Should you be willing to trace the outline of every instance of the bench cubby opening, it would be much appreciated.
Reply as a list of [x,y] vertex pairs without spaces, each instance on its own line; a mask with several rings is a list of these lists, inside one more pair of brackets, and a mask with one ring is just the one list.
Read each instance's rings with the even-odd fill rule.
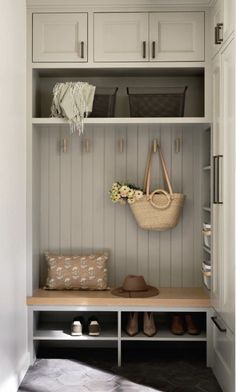
[[[206,359],[209,367],[211,358],[211,349],[209,333],[209,320],[212,312],[209,307],[210,303],[203,291],[201,292],[202,302],[205,306],[196,305],[198,300],[187,288],[184,292],[179,289],[177,299],[176,306],[171,305],[171,298],[169,298],[169,306],[164,306],[165,300],[176,292],[173,288],[172,294],[168,295],[168,291],[163,289],[161,298],[158,303],[158,296],[153,299],[158,305],[146,306],[135,306],[137,299],[131,299],[130,305],[126,307],[111,305],[114,297],[110,294],[107,298],[107,305],[96,306],[90,305],[84,306],[36,305],[37,297],[29,297],[28,302],[35,303],[29,307],[30,316],[35,327],[32,330],[32,337],[31,352],[32,360],[37,356],[37,352],[44,348],[50,354],[50,349],[67,347],[77,349],[79,359],[80,348],[90,347],[101,348],[115,348],[117,351],[117,358],[118,366],[122,365],[122,353],[125,343],[143,343],[147,342],[160,343],[166,342],[180,344],[180,342],[206,344],[207,355]],[[134,311],[139,313],[140,319],[145,310],[153,312],[157,326],[157,333],[151,337],[144,335],[141,330],[138,334],[132,337],[128,336],[124,331],[124,327],[128,313]],[[95,315],[99,320],[101,327],[101,334],[98,336],[88,336],[86,332],[81,336],[71,336],[70,331],[70,326],[73,318],[78,315],[82,316],[86,319],[91,315]],[[190,335],[186,333],[182,335],[175,335],[171,332],[169,327],[171,318],[174,312],[183,316],[190,313],[200,329],[199,335]],[[81,297],[77,295],[78,305],[81,301]],[[66,298],[71,301],[72,297]],[[52,302],[49,297],[48,303]],[[187,303],[192,304],[190,308]],[[139,347],[135,344],[134,348]],[[63,298],[63,292],[60,297]],[[146,297],[145,301],[149,301]]]

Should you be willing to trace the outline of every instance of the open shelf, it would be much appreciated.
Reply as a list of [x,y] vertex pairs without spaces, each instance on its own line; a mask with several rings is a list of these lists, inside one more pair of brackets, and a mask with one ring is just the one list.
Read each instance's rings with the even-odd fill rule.
[[[114,116],[117,122],[112,119],[106,119],[110,124],[122,123],[131,120],[130,123],[137,123],[137,119],[131,119],[130,118],[129,98],[127,92],[127,87],[142,87],[146,88],[155,87],[183,87],[187,86],[184,111],[184,117],[176,119],[172,118],[174,122],[180,123],[184,120],[188,123],[196,122],[199,118],[201,123],[205,116],[204,102],[205,90],[205,75],[204,68],[166,68],[149,70],[149,69],[89,69],[33,69],[33,77],[32,94],[33,100],[32,113],[32,117],[41,118],[49,117],[51,113],[52,95],[53,89],[56,83],[69,82],[87,82],[97,87],[117,87],[118,89],[116,100]],[[153,122],[151,118],[145,118],[141,123],[151,122],[156,123],[164,121],[156,117]],[[86,120],[92,123],[103,123],[104,119],[93,119]],[[169,122],[168,117],[164,120]]]
[[[208,125],[209,123],[208,119],[203,117],[194,117],[190,118],[184,117],[178,117],[168,118],[158,117],[154,118],[154,117],[150,118],[122,117],[118,118],[117,116],[112,118],[86,118],[84,121],[85,124],[151,124],[149,123],[156,124],[204,124]],[[45,125],[49,126],[58,125],[67,125],[68,121],[64,119],[60,118],[43,118],[36,117],[32,118],[32,125]]]
[[[114,326],[108,326],[102,329],[100,336],[89,336],[88,334],[84,334],[81,336],[71,336],[69,327],[64,323],[46,323],[39,326],[35,332],[33,338],[35,340],[77,340],[81,341],[102,340],[118,340],[117,332],[117,328]],[[187,334],[181,335],[174,335],[167,329],[163,328],[157,332],[157,334],[151,337],[146,336],[144,333],[140,332],[136,336],[132,337],[129,336],[123,331],[121,335],[121,340],[128,341],[132,341],[137,340],[146,341],[146,340],[155,341],[206,341],[206,333],[202,332],[198,335],[191,335]]]
[[83,341],[98,340],[117,340],[117,326],[107,326],[103,327],[100,336],[90,336],[86,333],[81,336],[72,336],[70,332],[70,328],[68,324],[62,323],[58,323],[48,323],[40,324],[34,333],[33,339],[36,340],[78,340]]
[[181,335],[175,335],[171,333],[168,329],[160,329],[162,330],[158,330],[157,334],[151,337],[146,336],[145,334],[141,332],[136,335],[132,337],[128,336],[125,332],[122,332],[121,339],[123,341],[175,341],[206,341],[206,333],[202,332],[198,335],[191,335],[187,334]]

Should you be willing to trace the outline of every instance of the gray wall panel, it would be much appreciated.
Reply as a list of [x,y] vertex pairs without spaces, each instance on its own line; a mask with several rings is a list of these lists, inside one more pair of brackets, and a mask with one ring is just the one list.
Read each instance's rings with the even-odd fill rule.
[[[153,285],[178,287],[197,286],[201,285],[201,220],[202,214],[201,185],[202,181],[201,126],[197,126],[165,125],[87,126],[83,137],[76,135],[71,136],[68,127],[52,127],[44,128],[41,133],[41,215],[40,220],[41,232],[40,236],[41,248],[40,263],[44,264],[42,255],[47,250],[71,254],[106,249],[110,251],[109,270],[109,282],[111,286],[121,284],[125,274],[143,274],[148,282]],[[108,192],[114,180],[127,181],[142,185],[149,145],[154,138],[159,140],[165,156],[175,191],[182,191],[187,195],[183,214],[177,227],[171,231],[163,232],[145,231],[138,228],[128,206],[113,205],[109,198]],[[158,156],[154,156],[152,188],[163,186]],[[60,140],[65,137],[68,141],[67,153],[60,150]],[[174,145],[176,137],[181,139],[181,148],[179,154],[175,150]],[[90,151],[86,153],[83,142],[88,137],[90,141]],[[124,151],[120,152],[118,146],[119,137],[124,139]]]

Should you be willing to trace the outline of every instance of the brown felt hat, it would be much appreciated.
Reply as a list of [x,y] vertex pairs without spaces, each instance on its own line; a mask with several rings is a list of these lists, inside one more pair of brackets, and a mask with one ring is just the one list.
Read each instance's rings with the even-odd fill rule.
[[121,287],[113,289],[111,292],[113,295],[130,298],[143,298],[148,297],[155,296],[159,294],[159,290],[156,288],[152,286],[147,285],[145,281],[143,276],[129,275],[124,279],[123,285]]

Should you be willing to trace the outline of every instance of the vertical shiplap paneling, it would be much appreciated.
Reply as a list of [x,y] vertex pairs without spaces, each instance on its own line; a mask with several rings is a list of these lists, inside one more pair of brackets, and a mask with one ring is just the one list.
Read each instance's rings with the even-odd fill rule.
[[[176,227],[171,231],[171,287],[182,287],[182,213],[180,220]],[[181,126],[172,127],[172,164],[171,173],[173,192],[182,193],[182,130]],[[175,144],[179,138],[180,144],[180,151],[178,152],[176,151]]]
[[[144,177],[147,159],[148,152],[150,148],[150,141],[148,127],[147,125],[139,125],[138,128],[138,185],[143,188]],[[148,279],[148,273],[149,245],[149,231],[138,228],[138,270],[137,272],[145,277],[145,279]]]
[[[71,160],[72,155],[71,152],[71,140],[73,136],[70,133],[68,129],[63,127],[60,133],[60,196],[60,249],[63,254],[71,254],[71,191],[71,173],[72,175],[71,165],[72,161]],[[66,147],[66,151],[64,151],[63,144],[65,139]]]
[[104,199],[104,248],[110,250],[109,263],[109,281],[111,286],[115,286],[116,279],[115,252],[115,213],[117,206],[112,203],[109,197],[108,192],[116,178],[115,173],[115,128],[111,126],[104,126],[104,149],[105,147],[104,156],[104,192],[105,190]]
[[93,248],[96,252],[96,250],[103,249],[104,245],[104,205],[106,200],[107,192],[104,186],[104,179],[105,175],[104,166],[104,126],[98,126],[93,129],[93,187],[93,203],[92,207],[93,211],[93,224],[91,229],[93,232]]
[[82,147],[81,138],[76,134],[71,136],[71,146],[70,150],[71,160],[71,248],[72,252],[76,253],[81,252],[82,244],[82,208],[83,210],[82,201]]
[[[115,209],[115,247],[114,251],[115,255],[116,282],[116,283],[121,284],[124,278],[126,271],[126,253],[127,231],[126,223],[127,221],[127,206],[121,205],[118,202]],[[126,181],[127,170],[126,159],[126,155],[127,151],[125,147],[124,152],[119,152],[118,143],[120,137],[126,142],[126,126],[116,127],[115,138],[115,179],[121,182]]]
[[[149,234],[149,268],[148,281],[150,285],[159,286],[160,282],[160,233],[156,231],[150,231]],[[152,191],[156,189],[160,188],[160,179],[161,175],[160,170],[160,162],[158,153],[153,155],[152,175],[151,188]],[[155,138],[160,144],[160,126],[156,125],[150,126],[149,124],[150,139],[151,143]]]
[[46,273],[45,275],[46,269],[46,263],[44,255],[46,251],[50,250],[49,243],[49,208],[49,150],[50,146],[49,141],[49,135],[48,137],[49,132],[48,128],[43,128],[41,131],[41,193],[40,198],[41,202],[40,215],[40,247],[41,251],[40,264],[40,281],[41,285],[45,285]]
[[[170,230],[160,233],[160,284],[161,287],[167,287],[171,286],[171,272],[172,274],[171,267],[171,236],[172,234]],[[170,126],[162,126],[161,129],[161,142],[160,140],[161,147],[166,163],[169,174],[171,179],[172,149],[172,139],[171,130]],[[162,180],[161,187],[167,187]]]
[[[183,234],[182,238],[183,254],[183,271],[182,275],[183,287],[189,287],[193,286],[194,281],[193,277],[194,269],[194,257],[193,250],[194,238],[193,240],[194,232],[193,212],[194,204],[193,205],[194,198],[194,194],[193,186],[195,179],[194,167],[193,160],[193,134],[189,128],[190,127],[185,127],[183,133],[184,137],[183,138],[183,191],[186,196],[185,204],[183,211]],[[200,175],[197,172],[196,175]]]
[[203,243],[202,232],[202,208],[203,202],[202,197],[203,175],[203,169],[202,171],[204,165],[203,160],[203,155],[201,147],[203,134],[201,132],[197,132],[197,127],[193,126],[193,143],[194,147],[193,152],[193,165],[195,173],[196,171],[200,175],[196,175],[194,180],[193,187],[194,206],[193,211],[194,233],[193,237],[194,241],[193,258],[193,283],[196,288],[202,285],[202,278],[201,269],[202,255],[203,253],[202,248],[198,245]]
[[[87,126],[83,137],[82,148],[82,249],[86,252],[91,252],[93,245],[93,232],[92,228],[93,222],[93,191],[94,193],[93,184],[93,130],[91,126],[89,127]],[[86,151],[86,139],[88,139],[89,147],[90,145],[89,151]]]
[[[138,258],[138,230],[136,222],[132,214],[131,209],[127,208],[127,240],[126,247],[127,245],[126,254],[127,258],[126,265],[126,275],[131,274],[135,274],[137,270]],[[137,185],[138,181],[138,141],[137,126],[128,125],[127,130],[127,140],[126,144],[127,158],[127,180],[129,183]]]
[[49,218],[48,223],[49,241],[49,245],[50,251],[60,252],[60,231],[61,223],[60,210],[61,188],[60,184],[61,180],[60,165],[60,131],[58,127],[50,127],[49,133],[49,193],[48,197],[49,203]]
[[[199,259],[201,255],[201,201],[200,194],[201,178],[198,172],[201,168],[200,139],[200,128],[163,125],[139,125],[119,126],[106,125],[97,127],[86,126],[83,138],[76,135],[70,136],[68,127],[41,129],[41,250],[42,254],[47,250],[54,252],[67,252],[78,253],[101,249],[110,249],[109,270],[109,282],[112,286],[121,284],[127,274],[142,274],[149,283],[158,286],[191,286],[200,284]],[[151,142],[155,138],[159,140],[171,175],[174,191],[182,191],[187,195],[182,218],[174,230],[165,232],[145,231],[137,227],[136,223],[128,206],[114,205],[109,198],[108,192],[114,180],[129,181],[143,187],[144,173]],[[153,157],[153,175],[151,190],[163,186],[158,154]],[[64,136],[70,140],[66,154],[60,151],[60,141]],[[174,151],[174,139],[181,136],[183,141],[180,153]],[[82,142],[87,137],[90,141],[90,151],[86,153]],[[124,151],[119,153],[118,144],[119,137],[124,139]]]

